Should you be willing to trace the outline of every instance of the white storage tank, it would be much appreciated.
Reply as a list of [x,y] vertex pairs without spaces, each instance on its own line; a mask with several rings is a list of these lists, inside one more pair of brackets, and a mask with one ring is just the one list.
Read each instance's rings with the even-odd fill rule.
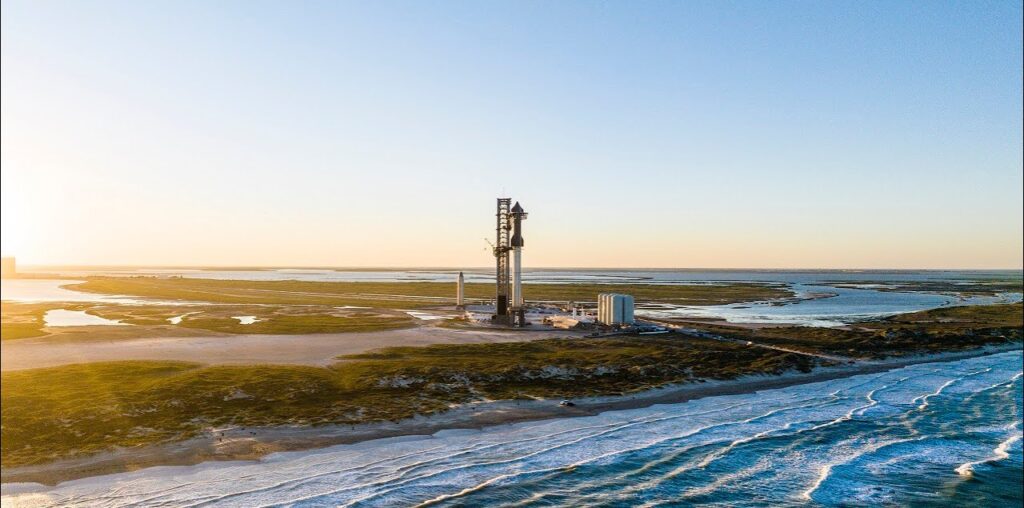
[[634,298],[630,295],[610,293],[604,293],[598,295],[598,321],[602,324],[611,325],[634,324]]
[[634,299],[632,295],[617,295],[621,297],[620,303],[622,310],[622,322],[625,324],[634,324],[635,321],[634,316]]

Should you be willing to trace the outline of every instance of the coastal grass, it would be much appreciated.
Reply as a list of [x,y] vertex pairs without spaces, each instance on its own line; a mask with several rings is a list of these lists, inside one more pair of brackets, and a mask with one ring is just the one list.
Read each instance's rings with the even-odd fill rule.
[[875,290],[889,292],[918,292],[944,294],[964,297],[969,296],[994,296],[1004,293],[1019,293],[1024,291],[1024,279],[1018,276],[1008,276],[1004,277],[975,280],[932,280],[905,282],[870,281],[846,282],[832,282],[827,284],[837,287],[860,288],[868,285]]
[[27,338],[42,336],[47,334],[41,328],[41,324],[29,323],[3,323],[0,326],[0,340],[7,340]]
[[242,324],[234,317],[220,317],[186,316],[180,326],[234,334],[296,334],[366,332],[391,330],[415,326],[415,319],[408,316],[403,317],[390,315],[347,316],[304,314],[296,315],[285,315],[275,314],[250,324]]
[[[143,305],[52,302],[44,303],[25,303],[3,302],[2,326],[3,340],[43,337],[51,340],[103,338],[108,339],[123,339],[174,335],[175,331],[191,336],[198,330],[235,334],[294,334],[386,331],[415,326],[418,320],[403,312],[367,309],[340,309],[328,306],[289,306],[210,304],[188,305]],[[92,315],[134,326],[115,326],[97,325],[81,327],[46,327],[43,317],[47,311],[53,309],[80,310]],[[234,316],[251,316],[258,318],[255,323],[243,324]],[[172,324],[169,320],[174,317],[181,317],[180,323]]]
[[[112,305],[92,306],[86,311],[98,316],[136,325],[161,325],[234,334],[293,334],[361,332],[390,330],[414,326],[417,320],[403,312],[354,309],[340,309],[329,306],[299,305],[295,306],[255,305],[235,305],[227,304],[201,305]],[[250,324],[242,324],[236,316],[254,316],[256,321]],[[171,326],[168,320],[173,317],[181,317],[180,323]]]
[[765,374],[810,369],[814,362],[803,355],[745,348],[721,342],[629,337],[612,339],[550,339],[528,342],[392,348],[348,357],[328,368],[284,365],[208,366],[187,362],[133,361],[90,363],[1,373],[0,457],[5,468],[86,455],[118,447],[133,447],[185,439],[225,426],[349,424],[402,419],[446,410],[452,404],[488,398],[568,397],[620,393],[700,378],[725,379],[746,374]]
[[874,328],[913,327],[923,327],[927,330],[947,330],[963,328],[990,327],[1024,327],[1024,303],[1019,302],[1012,304],[971,305],[947,307],[917,312],[896,315],[877,322],[867,323],[866,326]]
[[786,347],[811,353],[822,353],[864,358],[879,358],[968,349],[991,344],[1024,341],[1024,304],[1003,304],[948,307],[912,313],[902,314],[879,320],[864,322],[848,328],[827,328],[794,326],[747,329],[717,325],[701,325],[696,328],[728,337]]
[[[66,286],[77,291],[176,300],[244,304],[270,304],[356,306],[383,308],[416,308],[454,304],[454,282],[333,282],[307,281],[258,281],[144,277],[90,277],[86,282]],[[750,283],[725,283],[693,285],[620,284],[529,284],[524,286],[524,295],[530,301],[577,302],[595,302],[598,294],[604,292],[622,292],[634,295],[638,303],[661,303],[695,305],[711,305],[792,297],[794,293],[780,286]],[[485,301],[493,299],[494,285],[485,283],[466,283],[466,295],[470,300]]]
[[68,308],[64,305],[51,303],[26,303],[5,301],[0,303],[0,339],[9,340],[42,336],[48,333],[43,330],[44,324],[44,316],[47,311],[60,308]]
[[549,339],[525,342],[433,345],[422,347],[393,347],[360,354],[341,356],[346,361],[337,367],[348,386],[360,387],[369,382],[455,392],[464,389],[491,399],[503,399],[618,394],[666,384],[702,379],[730,379],[747,374],[778,374],[787,370],[808,371],[814,363],[807,356],[766,350],[757,350],[719,341],[673,337],[627,337],[576,339]]

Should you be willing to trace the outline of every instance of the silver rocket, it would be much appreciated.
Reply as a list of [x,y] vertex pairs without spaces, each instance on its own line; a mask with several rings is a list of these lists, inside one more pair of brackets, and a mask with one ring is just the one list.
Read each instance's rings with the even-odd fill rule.
[[524,242],[522,235],[522,220],[527,219],[527,214],[517,201],[510,211],[513,221],[513,234],[510,240],[510,246],[512,249],[512,255],[511,272],[512,277],[511,292],[511,307],[515,309],[522,309],[524,306],[524,301],[522,293],[522,249]]

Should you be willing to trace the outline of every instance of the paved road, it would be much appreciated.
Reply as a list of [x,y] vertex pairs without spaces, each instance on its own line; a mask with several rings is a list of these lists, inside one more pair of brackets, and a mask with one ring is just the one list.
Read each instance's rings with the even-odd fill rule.
[[780,346],[739,339],[729,338],[706,332],[688,332],[680,330],[681,326],[665,324],[676,329],[681,333],[698,336],[704,338],[744,345],[751,347],[756,347],[780,351],[814,357],[837,362],[845,363],[857,361],[857,359],[841,356],[797,350]]

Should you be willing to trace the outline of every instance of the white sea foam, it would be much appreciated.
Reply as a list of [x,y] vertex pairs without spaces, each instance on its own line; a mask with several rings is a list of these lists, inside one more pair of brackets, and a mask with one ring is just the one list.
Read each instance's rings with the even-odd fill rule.
[[909,439],[902,439],[874,442],[857,449],[852,453],[843,457],[836,461],[827,463],[819,469],[819,473],[816,479],[807,490],[802,493],[801,497],[808,500],[813,500],[814,493],[830,478],[833,471],[836,467],[842,466],[862,457],[876,452],[884,448],[898,444],[924,439],[923,437]]
[[[557,499],[568,491],[577,504],[655,504],[666,499],[701,501],[717,493],[736,492],[739,500],[752,498],[752,492],[770,492],[779,503],[801,499],[840,504],[888,498],[873,487],[893,468],[912,468],[915,460],[940,460],[955,479],[984,463],[1002,461],[1020,451],[1019,412],[1011,422],[981,418],[968,427],[923,426],[920,420],[955,401],[975,397],[1007,401],[1008,384],[1020,383],[1020,351],[967,360],[914,366],[894,371],[738,395],[721,396],[586,417],[505,425],[477,431],[451,431],[336,446],[316,451],[277,453],[255,462],[212,463],[183,467],[164,467],[63,483],[54,488],[37,485],[3,485],[4,506],[39,506],[82,505],[245,506],[298,503],[305,504],[388,506],[460,502],[481,505],[480,496],[519,485],[529,485],[522,497],[502,498],[502,502]],[[935,432],[975,437],[946,438]],[[888,418],[894,419],[890,427],[880,426]]]
[[[1010,436],[1001,442],[997,447],[992,450],[992,455],[981,460],[964,463],[954,470],[962,476],[968,477],[972,476],[976,467],[980,465],[1004,460],[1010,458],[1009,451],[1010,447],[1015,443],[1021,441],[1022,437],[1021,426],[1019,422],[1010,426]],[[1014,378],[1019,378],[1019,375]]]

